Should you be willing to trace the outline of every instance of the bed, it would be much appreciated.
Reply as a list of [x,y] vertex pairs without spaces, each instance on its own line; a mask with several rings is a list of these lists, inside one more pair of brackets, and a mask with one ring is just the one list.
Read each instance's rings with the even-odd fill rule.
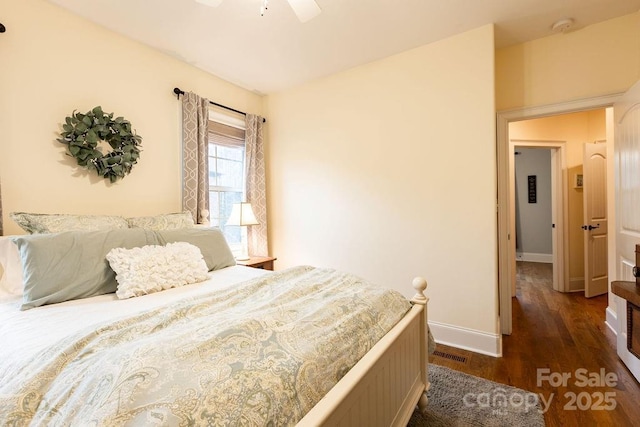
[[[131,231],[64,232],[14,239],[23,269],[23,291],[10,291],[6,281],[12,267],[3,266],[4,293],[0,293],[0,425],[218,425],[406,425],[417,404],[423,411],[427,403],[427,314],[426,281],[414,279],[415,297],[409,302],[396,291],[384,290],[352,275],[334,270],[300,266],[275,273],[236,265],[218,229],[164,232],[136,231],[144,243],[130,241]],[[199,249],[206,267],[206,280],[118,299],[118,291],[102,293],[72,298],[49,290],[44,297],[38,290],[43,281],[70,283],[90,270],[91,260],[101,253],[103,259],[92,263],[108,281],[125,273],[111,271],[104,254],[116,249],[134,250],[138,247],[167,247],[186,241]],[[102,246],[98,251],[86,249],[98,240]],[[160,258],[156,252],[145,259],[147,263]],[[129,251],[123,257],[129,264],[134,257]],[[158,277],[146,275],[145,280],[158,282]],[[84,268],[61,268],[65,264]],[[163,258],[163,267],[173,261]],[[174,275],[176,267],[165,270]]]

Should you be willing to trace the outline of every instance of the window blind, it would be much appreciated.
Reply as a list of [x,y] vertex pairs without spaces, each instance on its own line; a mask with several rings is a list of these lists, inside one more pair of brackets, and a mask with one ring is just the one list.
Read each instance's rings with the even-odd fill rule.
[[209,121],[208,126],[208,139],[209,143],[226,146],[235,147],[244,147],[245,143],[245,130],[230,126],[214,121]]

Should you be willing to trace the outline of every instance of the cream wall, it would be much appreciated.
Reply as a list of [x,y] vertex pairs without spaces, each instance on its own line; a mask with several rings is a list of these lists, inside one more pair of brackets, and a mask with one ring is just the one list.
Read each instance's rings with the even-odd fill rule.
[[[181,211],[180,104],[171,90],[176,87],[192,91],[243,111],[262,114],[262,97],[240,88],[148,47],[118,35],[42,0],[0,0],[1,20],[8,30],[0,36],[0,170],[5,230],[6,234],[20,233],[20,229],[8,217],[8,212],[15,211],[141,215]],[[105,111],[124,116],[143,138],[141,158],[132,173],[114,185],[78,169],[65,154],[65,146],[55,141],[61,123],[73,110],[86,111],[100,104]]]
[[605,109],[600,109],[591,111],[568,114],[510,123],[509,128],[509,139],[537,141],[566,141],[566,156],[568,181],[566,191],[568,197],[569,264],[569,272],[572,289],[584,289],[584,231],[580,228],[583,224],[583,190],[574,188],[573,182],[576,174],[582,174],[583,156],[583,146],[585,142],[603,141],[607,139]]
[[640,12],[613,19],[572,32],[550,36],[496,51],[496,102],[497,110],[502,110],[530,106],[537,106],[624,92],[640,79]]
[[482,341],[480,345],[465,344],[483,352],[495,353],[499,339],[497,327],[496,188],[493,26],[487,26],[266,97],[269,138],[267,158],[271,248],[279,269],[302,263],[343,269],[392,287],[411,297],[411,278],[421,274],[429,281],[430,313],[438,340],[465,346],[455,334]]

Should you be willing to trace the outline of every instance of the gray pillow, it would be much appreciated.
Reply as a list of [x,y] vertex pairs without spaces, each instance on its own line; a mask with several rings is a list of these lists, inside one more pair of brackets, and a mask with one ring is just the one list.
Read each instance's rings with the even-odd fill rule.
[[178,213],[164,214],[152,216],[125,218],[130,228],[145,228],[155,230],[161,230],[185,228],[189,228],[194,227],[194,223],[192,214],[188,212]]
[[216,228],[210,228],[195,227],[191,228],[187,228],[155,231],[163,245],[170,243],[181,241],[195,245],[200,249],[209,271],[216,270],[230,266],[236,265],[235,259],[220,229]]
[[125,248],[139,247],[151,244],[159,244],[159,238],[152,230],[138,229],[118,229],[102,231],[76,231],[15,237],[13,240],[18,246],[23,264],[24,288],[22,310],[49,304],[115,292],[117,287],[116,276],[105,257],[111,249],[120,247]]

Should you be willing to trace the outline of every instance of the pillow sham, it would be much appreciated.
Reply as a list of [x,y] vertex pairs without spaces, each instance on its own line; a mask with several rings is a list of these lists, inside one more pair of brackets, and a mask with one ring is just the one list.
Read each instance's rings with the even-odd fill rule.
[[0,270],[3,270],[0,274],[0,298],[8,296],[18,296],[22,294],[23,285],[22,270],[22,265],[19,252],[17,245],[13,242],[12,237],[4,236],[0,238]]
[[208,278],[207,266],[198,247],[185,242],[170,243],[165,246],[152,245],[128,249],[122,248],[112,249],[105,257],[116,274],[117,286],[116,297],[123,299],[149,294],[172,288],[203,281]]
[[68,231],[91,231],[100,230],[123,229],[128,228],[128,224],[125,218],[120,216],[96,215],[49,214],[41,214],[21,212],[13,212],[8,215],[23,229],[31,234],[57,233]]
[[119,247],[130,248],[160,243],[153,231],[141,229],[118,229],[103,231],[73,231],[50,234],[38,234],[14,237],[13,241],[17,244],[22,260],[24,286],[22,311],[39,306],[115,292],[117,288],[115,275],[105,257],[111,249]]
[[126,219],[129,227],[134,228],[145,228],[155,230],[162,230],[186,228],[194,227],[194,221],[191,213],[187,212],[182,213],[177,213],[163,214],[154,216],[132,217]]
[[235,259],[230,249],[224,236],[219,228],[208,228],[194,227],[181,229],[156,231],[160,241],[164,244],[176,242],[185,242],[193,244],[199,248],[209,271],[216,270],[231,266],[236,265]]

